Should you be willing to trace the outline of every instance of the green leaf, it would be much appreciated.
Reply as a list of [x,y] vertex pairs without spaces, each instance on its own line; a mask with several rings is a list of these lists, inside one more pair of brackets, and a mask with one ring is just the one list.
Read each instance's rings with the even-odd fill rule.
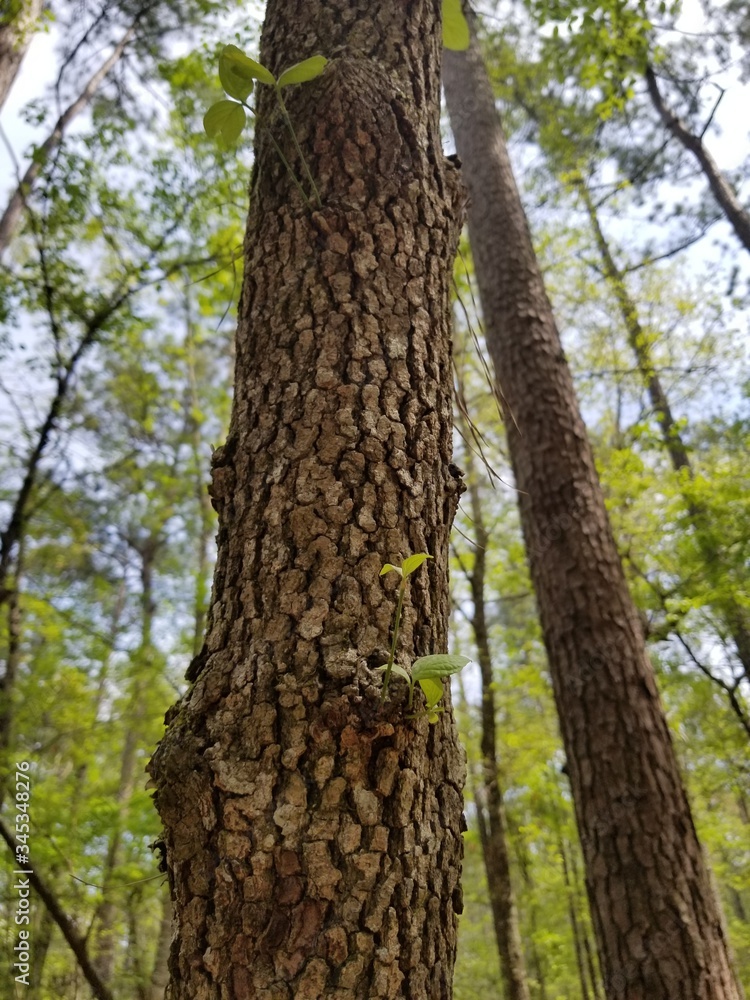
[[[392,673],[403,678],[411,685],[411,676],[405,669],[394,662],[391,667]],[[388,665],[384,665],[377,668],[378,671],[386,672]]]
[[260,63],[247,56],[236,45],[226,45],[222,51],[220,59],[220,67],[222,58],[226,65],[233,64],[237,72],[241,72],[244,76],[272,86],[276,84],[275,78],[271,72]]
[[419,679],[419,683],[425,696],[427,705],[427,710],[432,711],[443,696],[444,691],[442,681],[430,678]]
[[469,26],[463,13],[461,0],[443,0],[442,8],[443,44],[446,49],[457,51],[463,51],[469,48],[470,40]]
[[314,79],[321,75],[327,64],[328,60],[323,55],[316,55],[292,66],[285,70],[280,76],[277,84],[280,88],[286,86],[306,82]]
[[412,677],[416,680],[421,680],[425,678],[440,678],[449,676],[461,670],[466,664],[470,662],[470,658],[460,655],[436,654],[419,658],[412,664]]
[[385,575],[391,571],[396,571],[399,575],[403,576],[402,570],[401,568],[389,563],[385,563],[382,568],[379,575],[381,576]]
[[402,563],[402,567],[403,576],[407,577],[416,570],[428,559],[433,559],[431,555],[424,553],[418,553],[406,558]]
[[222,85],[227,95],[240,101],[246,101],[252,92],[254,85],[254,77],[252,69],[247,67],[244,63],[247,58],[238,50],[239,55],[228,50],[235,47],[227,45],[220,55],[219,60],[219,77]]
[[209,137],[221,139],[228,144],[234,143],[241,133],[246,121],[246,114],[241,105],[233,101],[223,100],[214,104],[204,115],[204,129]]

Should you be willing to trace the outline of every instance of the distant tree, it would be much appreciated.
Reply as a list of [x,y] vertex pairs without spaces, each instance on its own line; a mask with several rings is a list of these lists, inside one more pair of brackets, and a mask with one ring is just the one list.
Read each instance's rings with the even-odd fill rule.
[[531,570],[552,677],[586,867],[586,877],[607,998],[614,1000],[627,992],[642,992],[652,1000],[740,1000],[742,993],[732,965],[720,910],[698,840],[636,613],[611,532],[592,453],[514,179],[490,84],[475,39],[468,55],[447,53],[444,80],[451,122],[470,193],[469,226],[489,350],[495,368]]
[[4,104],[19,70],[30,41],[37,27],[44,5],[44,0],[5,0],[4,8],[0,16],[0,110]]

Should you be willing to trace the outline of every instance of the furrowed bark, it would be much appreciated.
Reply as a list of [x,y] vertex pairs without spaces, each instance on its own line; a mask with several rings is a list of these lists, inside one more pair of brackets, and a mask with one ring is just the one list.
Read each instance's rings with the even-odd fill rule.
[[[451,460],[450,277],[460,225],[461,192],[455,169],[443,158],[439,134],[440,0],[313,0],[297,5],[269,0],[260,57],[273,72],[319,52],[332,60],[321,79],[284,92],[294,126],[323,200],[320,210],[305,205],[263,129],[259,128],[237,339],[234,404],[228,440],[214,455],[212,494],[219,516],[218,555],[205,647],[188,671],[195,684],[175,710],[151,764],[178,926],[170,960],[169,1000],[321,1000],[450,998],[455,945],[455,912],[460,911],[461,803],[464,763],[449,705],[435,726],[406,716],[404,684],[394,680],[386,704],[380,705],[381,675],[373,671],[387,656],[397,580],[378,576],[382,564],[422,550],[436,557],[411,578],[398,653],[406,666],[414,656],[445,650],[449,614],[447,538],[461,487]],[[259,118],[278,140],[302,184],[305,174],[268,91],[259,86]]]
[[657,78],[650,66],[646,71],[647,88],[652,102],[666,128],[697,160],[713,195],[738,238],[746,249],[750,252],[750,213],[744,209],[726,178],[702,141],[702,137],[691,132],[687,125],[666,104],[659,89]]
[[445,53],[444,81],[449,112],[470,195],[469,227],[488,343],[503,401],[508,442],[520,499],[521,517],[555,694],[586,867],[587,885],[608,1000],[641,997],[658,1000],[736,1000],[743,994],[733,971],[721,915],[697,838],[640,627],[611,532],[591,450],[517,190],[491,88],[475,41],[469,54]]

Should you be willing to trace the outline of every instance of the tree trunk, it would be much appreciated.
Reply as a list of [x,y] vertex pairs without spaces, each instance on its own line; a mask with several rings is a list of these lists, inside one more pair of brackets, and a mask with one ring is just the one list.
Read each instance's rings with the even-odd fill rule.
[[[21,534],[18,540],[15,568],[15,578],[9,592],[7,607],[7,648],[4,673],[0,680],[0,759],[4,771],[8,753],[11,745],[14,720],[14,699],[16,683],[21,663],[21,645],[23,629],[21,594],[23,572],[24,538]],[[0,784],[0,806],[5,800],[6,789],[4,779]]]
[[497,946],[507,1000],[530,1000],[516,904],[512,885],[504,803],[499,780],[496,738],[496,715],[493,684],[493,673],[484,598],[486,554],[490,540],[484,520],[480,494],[470,454],[466,454],[468,488],[470,497],[475,546],[473,568],[467,575],[471,590],[474,611],[471,620],[482,679],[481,715],[482,719],[481,747],[484,797],[489,827],[482,845]]
[[105,78],[120,59],[135,32],[134,24],[125,33],[110,55],[92,76],[78,97],[63,113],[58,119],[52,131],[43,143],[38,148],[22,179],[9,199],[0,221],[0,259],[9,245],[20,223],[26,201],[45,163],[49,157],[60,144],[69,125],[80,113],[88,107]]
[[726,178],[711,155],[703,144],[702,137],[691,132],[688,127],[665,103],[659,89],[657,79],[652,68],[648,67],[645,74],[648,92],[654,106],[666,128],[697,160],[715,198],[736,235],[746,249],[750,252],[750,214],[742,206]]
[[54,920],[46,908],[41,914],[33,939],[34,949],[34,958],[30,972],[28,994],[29,1000],[42,1000],[42,985],[44,970],[54,931]]
[[[24,873],[16,876],[20,879],[25,879],[43,903],[52,918],[58,926],[76,958],[77,966],[89,985],[93,995],[98,1000],[114,1000],[108,988],[100,979],[88,955],[86,942],[80,935],[73,921],[67,916],[54,893],[41,876],[35,863],[33,870],[20,866]],[[5,842],[14,858],[20,858],[17,844],[5,823],[0,818],[0,836]]]
[[[600,224],[595,204],[583,180],[579,179],[574,183],[588,215],[602,262],[605,277],[616,299],[638,370],[660,427],[663,441],[674,470],[679,473],[685,470],[687,476],[682,491],[690,524],[694,531],[697,545],[703,560],[706,575],[715,591],[726,589],[727,574],[719,540],[715,536],[708,511],[689,494],[688,480],[693,478],[694,472],[689,454],[654,366],[648,339],[641,326],[637,308],[628,291],[624,273],[617,267]],[[733,641],[746,678],[750,679],[750,626],[747,621],[747,613],[731,594],[717,599],[717,611]]]
[[583,937],[578,916],[576,901],[570,881],[566,853],[561,835],[558,841],[558,846],[561,857],[563,874],[567,897],[569,918],[573,937],[577,968],[578,969],[582,1000],[590,1000],[584,957]]
[[446,53],[444,81],[451,120],[470,195],[469,226],[488,342],[503,402],[508,442],[520,500],[521,517],[554,689],[585,860],[588,889],[608,1000],[634,997],[661,1000],[736,1000],[742,995],[732,967],[720,912],[693,824],[640,627],[610,529],[590,447],[512,172],[492,91],[475,41],[469,54]]
[[150,668],[154,652],[152,632],[156,608],[153,596],[153,569],[160,542],[157,532],[141,543],[130,542],[140,558],[141,598],[141,642],[135,655],[136,665],[132,681],[127,714],[128,724],[120,760],[120,775],[115,800],[117,809],[103,868],[104,895],[95,913],[93,923],[96,927],[96,951],[95,964],[100,978],[108,987],[114,981],[116,953],[116,925],[118,914],[123,908],[112,892],[116,887],[113,877],[123,861],[123,832],[126,828],[127,815],[135,788],[136,777],[141,778],[136,768],[142,735],[146,691],[154,677]]
[[[591,943],[588,921],[582,928],[582,936],[589,978],[592,985],[595,1000],[601,1000],[600,977],[599,970]],[[575,846],[569,852],[568,857],[575,900],[581,906],[587,905],[582,901],[583,891],[580,880],[577,859],[577,851]]]
[[164,898],[158,938],[152,973],[148,991],[148,1000],[164,1000],[166,988],[169,981],[169,969],[168,965],[170,948],[172,938],[173,918],[173,908],[170,898]]
[[[448,538],[461,480],[451,461],[451,370],[449,293],[462,198],[457,173],[442,154],[439,129],[440,0],[292,4],[269,0],[260,58],[274,72],[319,52],[332,58],[321,79],[285,91],[289,111],[323,202],[318,210],[306,207],[263,129],[256,131],[256,164],[247,233],[245,278],[239,313],[233,411],[227,443],[214,454],[212,495],[219,514],[218,554],[205,646],[188,671],[195,684],[174,711],[151,764],[178,926],[170,960],[170,1000],[262,997],[266,1000],[450,998],[460,900],[461,816],[464,763],[449,704],[436,725],[405,717],[405,684],[395,681],[381,706],[382,675],[373,670],[385,661],[394,609],[395,575],[379,579],[380,566],[422,550],[435,556],[412,577],[398,649],[401,662],[446,649],[449,609]],[[305,175],[267,89],[259,87],[259,117],[281,144],[298,177]]]
[[6,0],[8,5],[7,10],[0,18],[0,110],[2,108],[15,80],[29,44],[34,33],[43,8],[43,0]]

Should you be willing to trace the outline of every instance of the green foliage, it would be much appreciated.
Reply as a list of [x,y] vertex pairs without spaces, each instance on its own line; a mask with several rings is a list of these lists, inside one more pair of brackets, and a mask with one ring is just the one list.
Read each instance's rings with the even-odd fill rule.
[[443,44],[446,49],[457,51],[462,51],[468,49],[470,42],[469,26],[463,13],[461,0],[443,0],[442,9],[442,34]]
[[380,577],[395,571],[401,578],[394,621],[392,641],[388,663],[377,669],[384,672],[383,690],[381,700],[385,699],[392,673],[406,681],[408,685],[408,710],[412,709],[415,683],[419,683],[426,700],[426,712],[429,723],[435,723],[443,709],[438,707],[444,693],[442,680],[461,670],[470,660],[465,656],[444,654],[435,654],[418,658],[413,663],[410,673],[394,661],[408,577],[418,570],[427,560],[433,557],[426,553],[416,553],[404,559],[400,567],[386,562],[381,569]]
[[322,74],[327,64],[328,60],[321,55],[316,55],[305,60],[285,70],[280,76],[276,85],[280,88],[291,85],[312,81]]
[[[282,117],[303,166],[317,205],[321,205],[320,195],[298,141],[281,93],[282,87],[312,81],[322,74],[328,62],[326,58],[320,55],[313,56],[285,70],[277,81],[271,72],[260,63],[245,55],[237,46],[229,45],[223,48],[219,60],[219,76],[226,93],[240,102],[220,101],[209,109],[204,118],[204,127],[208,136],[220,138],[228,144],[236,142],[243,129],[246,119],[243,107],[254,114],[253,110],[246,102],[256,80],[273,88]],[[312,205],[273,133],[269,131],[270,138],[287,171],[308,207]]]
[[211,138],[221,138],[227,144],[233,144],[239,137],[246,123],[246,115],[242,106],[234,101],[222,100],[211,106],[204,116],[204,127],[207,135]]

